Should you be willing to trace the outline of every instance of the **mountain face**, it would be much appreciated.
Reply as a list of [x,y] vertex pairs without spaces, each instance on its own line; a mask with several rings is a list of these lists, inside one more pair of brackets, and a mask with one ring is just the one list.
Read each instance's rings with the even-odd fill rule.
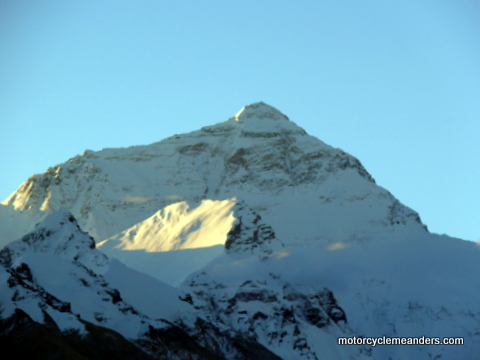
[[[47,342],[61,343],[65,352],[89,348],[88,341],[102,342],[102,336],[114,336],[122,348],[141,352],[142,356],[175,359],[451,359],[480,359],[480,285],[476,278],[480,268],[480,249],[473,243],[429,233],[417,214],[376,183],[356,158],[311,136],[276,109],[262,102],[249,105],[229,120],[187,134],[177,135],[147,146],[88,151],[31,178],[0,205],[0,288],[0,339],[10,339],[12,326],[44,334]],[[389,346],[337,345],[337,337],[464,337],[464,345],[395,345]]]
[[[6,349],[37,358],[50,358],[54,356],[69,358],[107,359],[112,358],[167,359],[224,359],[227,354],[239,359],[255,359],[227,333],[209,322],[184,299],[186,295],[180,291],[127,267],[115,260],[110,261],[104,254],[96,249],[93,239],[79,228],[75,219],[66,209],[60,209],[50,215],[30,233],[4,247],[0,252],[0,280],[1,296],[0,341]],[[245,339],[245,344],[256,348],[267,358],[278,358],[254,340]],[[198,324],[202,324],[201,334],[197,334]],[[35,347],[26,346],[33,343]]]
[[[3,231],[2,243],[17,239],[33,229],[33,225],[44,219],[48,212],[64,206],[78,219],[80,227],[94,237],[99,247],[110,256],[177,287],[193,271],[199,269],[221,253],[227,236],[236,218],[232,210],[235,204],[244,202],[270,226],[285,245],[327,247],[337,243],[368,242],[378,234],[386,232],[390,238],[415,233],[425,233],[425,228],[415,212],[399,203],[389,192],[378,186],[357,159],[314,138],[274,108],[260,102],[245,107],[238,114],[224,122],[182,135],[177,135],[147,146],[137,146],[124,149],[106,149],[96,152],[88,151],[29,179],[0,206],[0,225]],[[168,270],[180,262],[187,265],[175,270],[176,277],[164,276],[166,270],[157,264],[168,264]],[[163,253],[172,251],[178,254],[175,262],[164,258]]]

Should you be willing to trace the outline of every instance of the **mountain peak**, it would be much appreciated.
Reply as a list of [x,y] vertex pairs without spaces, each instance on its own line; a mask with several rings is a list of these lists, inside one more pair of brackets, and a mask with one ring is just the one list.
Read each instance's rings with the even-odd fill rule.
[[263,102],[257,102],[244,106],[235,116],[235,120],[239,122],[255,120],[264,120],[266,119],[278,121],[289,121],[288,117],[275,108]]
[[69,211],[62,207],[49,214],[42,222],[37,225],[33,231],[27,234],[20,239],[12,242],[5,246],[0,252],[0,264],[6,266],[10,266],[15,260],[28,253],[47,253],[59,256],[72,261],[78,261],[84,265],[98,271],[109,263],[105,255],[96,249],[95,242],[93,238],[87,233],[81,230],[75,218]]

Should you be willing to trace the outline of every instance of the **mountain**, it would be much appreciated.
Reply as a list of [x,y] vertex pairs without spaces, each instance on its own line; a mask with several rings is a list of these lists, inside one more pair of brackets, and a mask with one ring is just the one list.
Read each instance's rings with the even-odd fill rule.
[[[179,285],[189,273],[198,269],[220,254],[235,217],[231,210],[236,203],[244,202],[274,228],[277,235],[286,245],[327,247],[339,243],[368,242],[379,233],[387,232],[389,237],[405,236],[410,233],[425,233],[425,227],[415,212],[404,206],[387,191],[377,185],[358,160],[339,149],[333,148],[308,134],[276,109],[263,103],[257,103],[245,107],[238,114],[224,122],[182,135],[177,135],[147,146],[136,146],[123,149],[106,149],[96,152],[88,151],[29,179],[5,201],[0,209],[3,243],[19,238],[45,217],[48,212],[63,207],[72,212],[82,228],[95,238],[100,249],[131,266],[173,285]],[[165,270],[155,265],[166,261],[169,269],[182,261],[182,268],[174,272],[180,276],[176,279],[164,276]],[[164,259],[163,253],[175,251],[178,261]]]
[[[30,178],[0,206],[0,243],[5,246],[0,255],[5,270],[4,281],[24,263],[34,274],[43,291],[66,303],[74,304],[72,296],[82,277],[88,284],[95,283],[86,273],[94,273],[108,289],[116,289],[124,304],[149,319],[152,329],[174,329],[197,348],[219,358],[344,359],[480,359],[480,285],[476,278],[480,268],[480,248],[473,243],[429,233],[418,214],[377,184],[357,159],[312,137],[275,108],[261,102],[246,106],[231,119],[187,134],[176,135],[151,145],[89,151]],[[464,337],[464,345],[445,345],[339,346],[337,337]],[[115,308],[98,311],[101,301],[87,300],[94,305],[81,318],[96,326],[103,326],[136,344],[146,332],[123,332],[123,319]],[[10,313],[1,317],[7,319],[21,310],[38,324],[44,324],[42,316],[4,298]],[[58,268],[69,269],[61,279],[63,292],[55,293],[43,284]],[[67,238],[78,231],[81,242],[72,247]],[[175,353],[178,358],[199,355],[179,348]],[[63,330],[83,328],[72,320]],[[99,323],[91,311],[101,313],[104,321]],[[78,309],[82,309],[83,298],[79,297]],[[84,299],[96,298],[88,292]],[[155,306],[157,301],[163,301],[164,306]]]
[[79,228],[75,218],[63,208],[52,213],[30,233],[19,240],[10,243],[0,251],[0,341],[5,349],[38,359],[55,357],[99,359],[120,358],[159,359],[224,359],[227,354],[239,359],[255,359],[244,348],[245,344],[254,348],[266,358],[278,358],[253,340],[246,339],[241,345],[228,333],[219,329],[207,320],[185,300],[186,294],[149,276],[128,268],[117,260],[110,260],[96,248],[93,239]]

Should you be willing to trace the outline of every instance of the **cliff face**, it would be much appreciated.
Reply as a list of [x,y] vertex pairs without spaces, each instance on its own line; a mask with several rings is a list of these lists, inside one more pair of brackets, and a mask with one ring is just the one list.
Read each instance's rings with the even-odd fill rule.
[[[403,205],[386,190],[378,186],[357,159],[312,137],[274,108],[261,102],[247,106],[227,121],[186,134],[177,135],[147,146],[88,151],[29,179],[0,206],[0,265],[2,324],[35,322],[43,332],[48,324],[55,324],[62,342],[70,346],[65,334],[100,332],[95,326],[113,332],[152,357],[175,359],[217,358],[232,359],[372,359],[480,358],[480,345],[474,336],[480,332],[479,284],[475,277],[480,270],[480,252],[475,244],[429,233],[416,212]],[[350,336],[365,337],[392,336],[465,337],[464,346],[339,346],[336,338]]]
[[[88,151],[27,180],[0,208],[0,227],[3,231],[2,244],[21,237],[50,212],[62,207],[68,209],[78,220],[80,226],[105,247],[107,239],[115,241],[105,248],[113,247],[153,252],[218,245],[223,245],[235,219],[230,214],[234,204],[242,201],[272,226],[283,243],[302,247],[306,242],[325,247],[337,242],[367,241],[377,232],[422,232],[424,228],[415,212],[399,203],[389,192],[379,187],[357,159],[312,137],[276,109],[262,102],[244,107],[238,114],[224,122],[186,134],[174,136],[150,145],[116,149],[106,149],[96,152]],[[152,228],[152,222],[158,220],[164,230]],[[171,226],[176,220],[178,225],[188,218],[189,226]],[[205,231],[212,221],[218,229]],[[168,244],[158,245],[167,238],[171,239]]]

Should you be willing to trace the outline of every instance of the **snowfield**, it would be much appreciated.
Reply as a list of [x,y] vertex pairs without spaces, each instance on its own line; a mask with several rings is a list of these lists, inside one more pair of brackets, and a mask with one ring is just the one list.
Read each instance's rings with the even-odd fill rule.
[[[46,313],[63,332],[73,328],[80,334],[87,334],[85,322],[111,329],[157,358],[188,359],[214,358],[233,359],[415,359],[480,359],[480,282],[480,247],[474,243],[429,233],[419,215],[377,184],[358,159],[311,136],[276,109],[262,102],[249,105],[228,120],[187,134],[177,135],[150,145],[86,152],[25,181],[20,188],[0,205],[0,310],[5,322],[21,310],[37,323],[47,324]],[[338,346],[337,337],[464,337],[464,345]]]

